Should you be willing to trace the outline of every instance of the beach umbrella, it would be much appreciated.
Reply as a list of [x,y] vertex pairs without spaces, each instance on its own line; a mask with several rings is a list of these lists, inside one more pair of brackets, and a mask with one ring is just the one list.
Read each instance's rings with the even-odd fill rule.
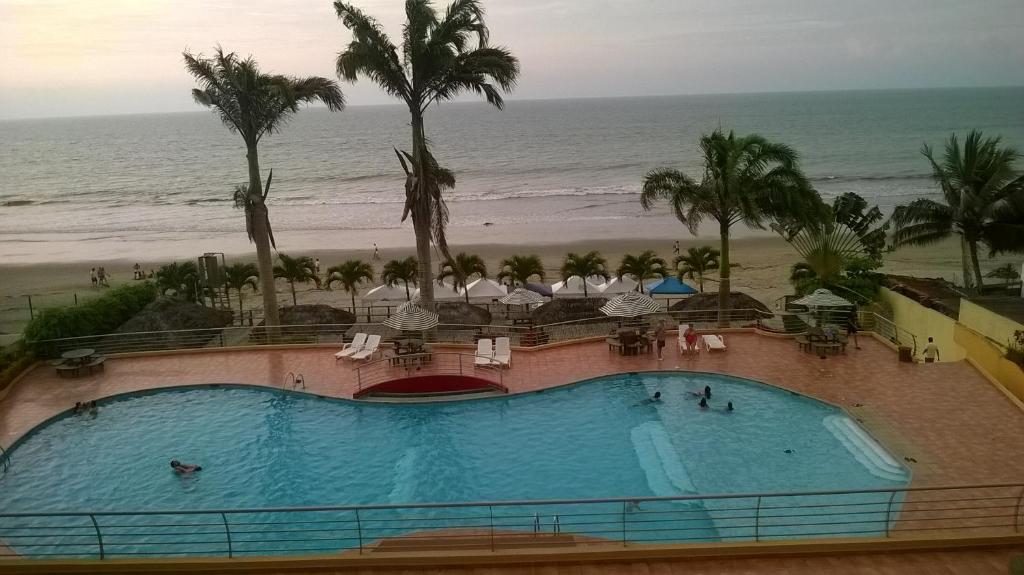
[[584,295],[584,280],[587,285],[586,291],[587,295],[600,293],[600,287],[604,282],[604,278],[600,276],[593,276],[589,277],[585,280],[579,276],[572,276],[568,279],[551,285],[551,291],[553,295],[564,296],[577,296]]
[[793,304],[805,306],[809,308],[849,307],[853,306],[853,303],[837,295],[826,289],[817,289],[812,293],[792,302]]
[[647,295],[632,291],[617,296],[613,298],[605,305],[600,308],[601,312],[610,317],[626,317],[630,318],[662,311],[662,307],[653,299]]
[[414,302],[408,302],[399,306],[395,313],[385,320],[384,325],[400,331],[421,331],[430,329],[437,326],[439,322],[439,316],[435,313],[422,308]]
[[364,294],[361,299],[365,301],[405,301],[408,299],[404,285],[400,285],[390,286],[385,284],[371,289]]
[[487,278],[481,278],[468,284],[466,288],[470,299],[487,299],[489,300],[504,297],[508,294],[507,287],[500,283]]
[[544,297],[537,293],[523,288],[516,288],[513,292],[499,299],[499,303],[510,305],[527,305],[540,304],[545,302]]
[[653,295],[691,295],[698,292],[694,288],[674,277],[666,277],[650,283],[645,286],[648,294]]
[[619,294],[636,291],[639,284],[633,278],[624,275],[622,278],[613,277],[607,282],[600,286],[600,293],[609,297]]

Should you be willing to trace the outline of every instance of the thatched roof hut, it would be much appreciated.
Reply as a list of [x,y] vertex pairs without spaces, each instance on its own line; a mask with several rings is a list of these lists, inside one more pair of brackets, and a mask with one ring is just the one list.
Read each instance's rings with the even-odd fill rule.
[[231,311],[212,308],[170,297],[162,297],[153,301],[117,329],[115,333],[160,332],[146,335],[146,349],[170,349],[196,347],[204,347],[213,339],[219,336],[220,331],[200,332],[183,332],[179,330],[213,330],[230,325],[233,318]]
[[356,322],[356,316],[348,311],[321,304],[312,304],[310,305],[300,305],[282,308],[279,313],[281,325],[312,325],[335,324],[346,324],[350,325]]
[[603,298],[589,297],[591,298],[556,298],[534,309],[530,315],[535,324],[547,324],[593,318],[606,317],[599,309],[608,301]]
[[464,302],[436,302],[436,311],[440,318],[440,323],[448,325],[489,325],[492,320],[491,313],[485,308]]
[[[672,305],[669,311],[704,312],[708,313],[706,321],[714,321],[717,317],[719,302],[719,293],[708,292],[691,296]],[[770,309],[760,301],[742,292],[731,292],[729,299],[730,310],[755,310],[770,313]],[[758,314],[754,311],[745,314],[739,314],[733,311],[732,318],[741,321],[755,320]]]

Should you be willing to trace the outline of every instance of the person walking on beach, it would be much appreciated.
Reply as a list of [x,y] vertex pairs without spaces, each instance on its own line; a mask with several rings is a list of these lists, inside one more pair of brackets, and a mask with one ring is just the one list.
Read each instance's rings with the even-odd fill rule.
[[928,342],[923,351],[924,361],[926,363],[933,363],[939,360],[940,356],[938,347],[934,342],[932,337],[928,337]]
[[133,279],[136,280],[143,279],[142,269],[139,263],[135,263],[133,267]]
[[680,253],[680,245],[678,240],[675,240],[673,244],[673,255],[677,257]]
[[104,266],[100,266],[97,271],[98,285],[103,286],[109,287],[109,284],[107,280],[107,277]]
[[380,260],[380,256],[378,247],[376,243],[373,243],[374,249],[373,256],[372,257],[373,261],[378,261]]
[[657,351],[658,361],[663,361],[663,350],[666,344],[666,324],[664,319],[658,321],[658,323],[655,329],[655,334]]
[[319,258],[317,257],[315,260],[314,267],[314,271],[315,275],[319,278],[321,273],[321,267]]
[[90,276],[91,284],[94,288],[98,286],[98,280],[97,271],[95,267],[93,267],[90,271]]

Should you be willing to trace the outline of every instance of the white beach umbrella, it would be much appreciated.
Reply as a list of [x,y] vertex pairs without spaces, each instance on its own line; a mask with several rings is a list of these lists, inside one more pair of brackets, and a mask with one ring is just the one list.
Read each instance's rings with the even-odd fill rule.
[[408,298],[404,284],[400,285],[390,286],[385,284],[371,289],[364,294],[361,299],[365,301],[406,301]]
[[624,276],[622,279],[614,277],[607,282],[600,286],[600,293],[610,297],[615,295],[629,292],[637,290],[639,284],[635,280],[628,276]]
[[[435,301],[450,301],[463,299],[463,294],[459,291],[455,289],[453,285],[443,282],[435,282],[434,291],[434,297]],[[413,300],[419,298],[420,292],[420,288],[417,288],[413,293]]]
[[596,295],[600,293],[600,287],[604,282],[604,278],[600,276],[593,276],[589,277],[585,280],[579,276],[572,276],[568,279],[551,285],[551,288],[553,296],[577,296],[584,295],[584,281],[587,285],[586,290],[587,295]]
[[523,288],[516,288],[515,290],[503,298],[499,299],[499,303],[510,305],[526,305],[541,304],[546,301],[544,297],[537,293]]
[[634,317],[662,311],[662,307],[653,299],[647,295],[636,292],[627,292],[613,298],[605,305],[600,308],[601,312],[610,317]]
[[837,296],[827,289],[817,289],[812,293],[791,303],[804,306],[809,308],[836,307],[848,307],[853,305],[853,303],[839,296]]
[[485,299],[490,300],[504,297],[508,294],[507,287],[496,281],[486,278],[481,278],[468,284],[466,288],[470,299]]
[[395,313],[385,320],[384,325],[400,331],[420,331],[430,329],[437,326],[439,322],[439,316],[435,313],[422,308],[414,302],[408,302],[399,306]]

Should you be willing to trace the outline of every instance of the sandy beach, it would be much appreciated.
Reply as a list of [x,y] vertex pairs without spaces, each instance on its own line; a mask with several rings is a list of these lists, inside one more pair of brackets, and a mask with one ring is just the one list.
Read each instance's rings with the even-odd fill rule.
[[[480,236],[452,230],[452,250],[479,254],[485,261],[492,275],[497,273],[499,260],[514,254],[537,254],[544,260],[548,283],[558,282],[561,262],[566,252],[598,250],[608,259],[611,268],[616,267],[623,255],[652,249],[671,263],[673,240],[679,237],[682,250],[695,245],[718,245],[718,238],[708,233],[695,239],[687,234],[678,223],[644,221],[642,237],[601,238],[608,230],[552,229],[549,224],[532,231],[529,224],[517,227],[524,239],[520,241],[501,232],[489,231],[488,236],[499,238],[496,242],[461,242],[460,237]],[[29,294],[35,309],[70,304],[99,295],[104,290],[92,288],[89,282],[89,267],[103,265],[111,276],[111,286],[131,282],[134,261],[122,258],[72,263],[61,262],[26,265],[0,265],[0,333],[18,333],[29,319]],[[788,269],[799,259],[793,248],[777,236],[761,235],[732,239],[733,289],[748,293],[771,307],[775,300],[791,292]],[[883,271],[914,276],[957,278],[960,272],[958,244],[950,241],[926,248],[906,248],[886,255]],[[289,245],[316,244],[285,237],[279,239],[282,250],[291,255],[307,255],[320,258],[322,270],[350,258],[372,259],[372,243],[360,240],[358,249],[285,249]],[[381,261],[374,263],[377,273],[385,260],[413,255],[412,234],[379,233]],[[298,303],[324,303],[344,308],[350,305],[349,295],[341,290],[317,290],[311,284],[298,287]],[[138,262],[148,271],[175,259],[161,257],[157,259],[142,259]],[[278,294],[281,305],[292,305],[286,282],[279,280]],[[254,261],[254,251],[229,254],[228,261]],[[246,307],[259,305],[259,299],[247,294]],[[1001,263],[1001,259],[985,261],[986,269]],[[704,288],[709,291],[717,290],[717,284],[711,280]],[[177,260],[194,257],[184,252]],[[321,245],[339,245],[334,242],[315,242]],[[575,238],[559,242],[559,236]],[[619,235],[628,236],[627,230],[619,230]]]

